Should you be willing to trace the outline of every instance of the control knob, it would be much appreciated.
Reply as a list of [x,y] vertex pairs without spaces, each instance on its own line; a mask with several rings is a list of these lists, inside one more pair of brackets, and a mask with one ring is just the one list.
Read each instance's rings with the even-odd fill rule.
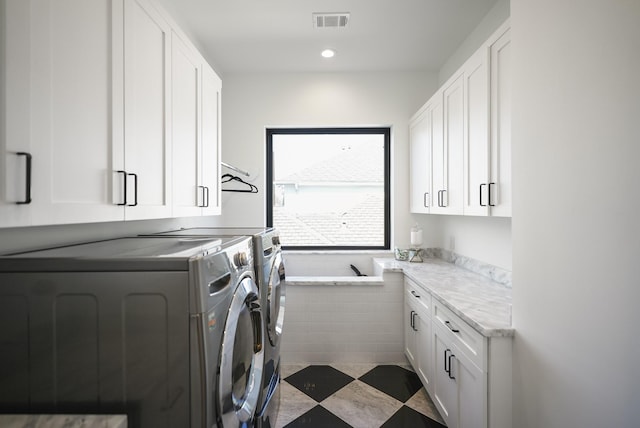
[[246,266],[250,263],[249,262],[246,252],[239,252],[234,255],[234,261],[236,266],[240,268]]
[[273,235],[272,240],[273,245],[280,245],[280,241],[279,236],[274,236]]

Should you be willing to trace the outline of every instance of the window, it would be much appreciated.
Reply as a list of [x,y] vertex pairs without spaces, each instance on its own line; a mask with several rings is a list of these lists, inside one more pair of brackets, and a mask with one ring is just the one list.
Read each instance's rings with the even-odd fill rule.
[[330,128],[288,129],[267,129],[267,225],[276,227],[279,231],[284,249],[390,249],[390,128]]

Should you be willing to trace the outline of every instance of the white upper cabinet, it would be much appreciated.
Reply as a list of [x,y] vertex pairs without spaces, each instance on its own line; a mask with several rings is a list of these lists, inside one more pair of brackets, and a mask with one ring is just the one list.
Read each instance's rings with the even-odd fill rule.
[[480,49],[463,65],[465,105],[464,150],[464,194],[463,211],[465,215],[487,215],[489,211],[488,191],[489,171],[489,83],[487,49]]
[[491,69],[490,79],[491,119],[490,125],[491,133],[490,141],[491,157],[491,174],[488,189],[491,193],[487,196],[491,209],[491,215],[508,217],[512,216],[511,145],[511,72],[510,31],[507,27],[502,29],[500,36],[490,47]]
[[434,201],[435,201],[430,213],[449,214],[462,214],[463,186],[462,162],[463,158],[464,106],[463,87],[463,76],[459,74],[451,78],[444,86],[441,92],[442,96],[442,128],[440,128],[439,118],[436,120],[436,111],[434,106],[433,130],[434,134],[432,151],[433,155],[433,184],[432,188]]
[[[114,168],[116,187],[120,191],[114,203],[124,204],[126,220],[170,217],[172,208],[171,203],[171,156],[170,135],[168,130],[171,95],[169,86],[171,73],[171,27],[151,4],[141,0],[124,0],[124,65],[124,100],[123,104],[124,114],[122,145],[114,151]],[[119,18],[114,15],[114,22]]]
[[201,190],[198,163],[201,153],[201,143],[199,111],[201,92],[201,66],[198,54],[191,49],[174,31],[171,38],[172,47],[171,64],[172,69],[171,90],[171,119],[173,180],[173,216],[191,216],[200,215],[202,206],[206,196]]
[[431,119],[432,109],[430,104],[428,104],[415,115],[410,124],[410,185],[411,189],[410,206],[410,212],[415,213],[429,213],[431,202],[431,131],[432,133]]
[[203,215],[221,215],[221,176],[220,165],[221,155],[221,94],[222,82],[220,78],[207,63],[203,61],[202,74],[201,132],[202,149],[199,162],[200,176],[200,189],[203,193],[201,203]]
[[[410,136],[411,156],[411,212],[418,213],[456,214],[483,216],[511,216],[511,129],[510,125],[511,109],[511,91],[509,22],[498,29],[433,96],[426,105],[431,105],[431,121],[419,120],[426,107],[422,108],[412,119]],[[426,140],[419,131],[420,127],[431,127],[431,166],[429,178],[418,173],[418,165],[425,163],[425,150],[421,145]],[[431,182],[431,205],[427,210],[420,190],[429,179]]]
[[220,123],[220,95],[221,81],[168,15],[151,0],[0,0],[0,67],[0,227],[147,219],[220,213],[219,177]]
[[30,175],[26,165],[31,162],[30,111],[30,46],[31,42],[30,25],[30,1],[2,0],[0,4],[0,32],[3,36],[0,41],[0,227],[21,226],[30,224],[32,211],[29,202],[31,190]]
[[[53,2],[46,0],[8,0],[4,2],[6,31],[5,56],[6,89],[3,94],[3,118],[7,126],[3,135],[4,191],[1,226],[119,220],[123,217],[123,209],[111,204],[111,154],[112,147],[111,96],[112,38],[111,15],[111,0]],[[16,214],[21,220],[16,224]]]

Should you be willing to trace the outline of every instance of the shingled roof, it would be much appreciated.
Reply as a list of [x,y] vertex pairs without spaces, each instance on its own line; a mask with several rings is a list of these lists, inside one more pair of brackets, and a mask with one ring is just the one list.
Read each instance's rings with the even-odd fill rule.
[[309,245],[332,246],[384,246],[384,194],[369,194],[364,200],[345,213],[303,213],[291,214],[281,207],[274,207],[274,226],[278,228],[281,234],[281,240],[285,246],[305,246]]
[[353,182],[384,183],[384,150],[382,146],[371,147],[367,147],[363,145],[355,145],[346,149],[338,155],[322,160],[306,168],[282,178],[276,179],[276,183],[294,183],[341,182]]

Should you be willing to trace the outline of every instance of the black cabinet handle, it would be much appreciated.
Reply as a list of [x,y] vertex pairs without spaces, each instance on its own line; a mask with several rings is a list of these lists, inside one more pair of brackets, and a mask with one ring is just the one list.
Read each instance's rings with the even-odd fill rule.
[[447,207],[447,204],[445,202],[444,196],[447,191],[445,188],[443,191],[442,189],[442,207]]
[[496,206],[494,205],[496,204],[492,203],[491,192],[491,186],[497,184],[494,182],[490,182],[488,186],[488,192],[489,206]]
[[205,207],[209,207],[209,187],[205,186],[204,188],[205,190],[206,198],[206,202],[204,206]]
[[417,295],[415,291],[413,290],[411,290],[411,293],[414,297],[419,298],[420,298],[420,295]]
[[16,204],[22,205],[23,204],[29,204],[32,202],[31,193],[32,169],[32,155],[27,152],[17,152],[16,154],[19,156],[24,156],[26,159],[25,185],[25,200],[16,202]]
[[411,328],[415,330],[414,325],[414,319],[413,317],[415,312],[412,310],[410,313],[410,324]]
[[127,175],[133,176],[134,180],[134,203],[132,204],[128,204],[126,205],[132,207],[138,205],[138,178],[137,174],[133,173],[127,173]]
[[449,378],[452,379],[456,380],[455,376],[452,375],[452,368],[451,359],[456,357],[455,356],[453,353],[451,353],[448,358],[449,364],[449,372],[448,370]]
[[427,192],[425,192],[423,198],[423,203],[424,207],[428,208],[429,207],[428,202],[428,197],[429,193]]
[[488,206],[487,205],[482,203],[482,196],[483,186],[487,186],[487,184],[485,183],[483,183],[479,185],[479,205],[482,207]]
[[417,314],[418,316],[418,313],[414,311],[413,310],[413,315],[412,319],[413,325],[413,329],[414,331],[418,331],[417,326],[416,328],[415,318]]
[[123,202],[116,205],[121,206],[126,206],[127,202],[127,175],[126,171],[122,170],[115,171],[119,174],[123,174],[123,181],[124,187],[123,198]]
[[459,333],[460,331],[459,329],[453,328],[451,322],[447,320],[446,322],[445,320],[445,325],[453,332],[455,333]]
[[197,185],[198,190],[202,189],[202,203],[200,203],[198,202],[198,198],[197,196],[196,205],[198,207],[205,207],[205,186]]

